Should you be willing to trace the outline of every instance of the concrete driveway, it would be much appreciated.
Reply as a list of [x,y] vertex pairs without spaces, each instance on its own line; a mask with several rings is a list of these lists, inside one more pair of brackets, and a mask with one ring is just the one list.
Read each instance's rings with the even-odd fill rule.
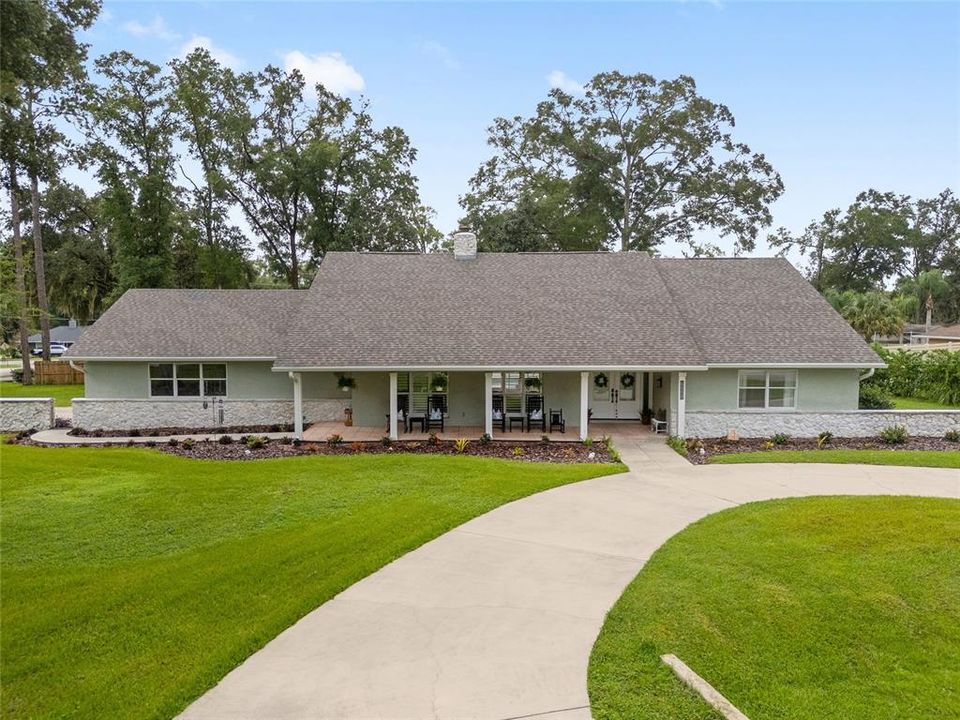
[[833,465],[741,465],[693,467],[659,441],[637,435],[617,438],[630,472],[557,488],[502,507],[461,526],[386,566],[301,619],[248,659],[181,715],[191,719],[262,718],[453,718],[578,720],[590,718],[586,681],[589,654],[608,610],[657,547],[691,522],[711,513],[749,501],[794,496],[833,494],[900,494],[960,497],[960,470]]

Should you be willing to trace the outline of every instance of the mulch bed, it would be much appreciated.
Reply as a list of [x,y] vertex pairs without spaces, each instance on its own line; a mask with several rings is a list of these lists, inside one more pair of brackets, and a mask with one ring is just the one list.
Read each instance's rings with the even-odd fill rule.
[[402,453],[475,456],[537,462],[582,463],[606,463],[616,461],[601,442],[589,447],[579,443],[533,442],[512,442],[492,441],[482,446],[478,441],[470,441],[462,452],[458,452],[454,441],[440,441],[433,443],[426,441],[398,441],[386,446],[379,442],[359,442],[330,444],[326,442],[307,442],[296,444],[279,440],[269,440],[260,448],[252,449],[240,441],[226,445],[216,441],[206,441],[189,444],[180,443],[173,445],[158,443],[155,447],[165,452],[194,459],[246,460],[309,455],[397,454]]
[[[768,438],[747,438],[731,441],[723,437],[688,440],[687,459],[694,464],[708,464],[711,456],[728,454],[791,450],[819,450],[816,438],[790,438],[783,444],[772,444]],[[828,443],[821,449],[899,450],[926,450],[933,451],[960,450],[960,443],[948,441],[941,437],[910,437],[903,443],[889,445],[876,437],[847,438],[835,437]],[[702,444],[703,453],[699,452]]]
[[205,434],[254,434],[272,432],[293,432],[293,426],[288,424],[276,424],[274,425],[243,425],[219,427],[214,430],[207,428],[196,428],[175,426],[154,428],[139,430],[85,430],[81,428],[73,428],[68,434],[72,436],[91,437],[154,437],[176,435]]

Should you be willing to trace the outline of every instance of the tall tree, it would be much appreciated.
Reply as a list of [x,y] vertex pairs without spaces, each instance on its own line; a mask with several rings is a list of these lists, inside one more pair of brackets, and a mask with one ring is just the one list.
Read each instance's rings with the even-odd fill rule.
[[837,209],[826,212],[821,220],[810,224],[801,235],[795,236],[782,227],[768,237],[768,243],[782,254],[795,250],[809,259],[807,274],[815,286],[822,291],[828,288],[863,292],[873,289],[883,289],[886,283],[899,276],[906,267],[907,251],[915,235],[910,220],[912,209],[908,197],[870,190],[859,194],[854,202],[844,211]]
[[241,208],[250,227],[254,230],[273,272],[285,278],[291,287],[298,287],[328,250],[415,250],[436,236],[423,228],[430,218],[421,204],[411,169],[416,154],[403,130],[393,127],[377,130],[364,102],[356,107],[351,100],[334,95],[319,84],[315,89],[316,100],[306,98],[303,76],[297,71],[286,73],[270,65],[261,72],[235,76],[223,70],[223,106],[213,114],[217,137],[225,139],[223,176],[225,193]]
[[[188,182],[191,205],[188,216],[190,222],[198,230],[196,242],[183,242],[176,253],[175,263],[179,269],[191,265],[197,270],[191,279],[195,286],[224,288],[247,287],[253,279],[254,271],[247,257],[249,250],[243,232],[228,219],[231,202],[228,181],[224,176],[229,148],[226,138],[217,131],[226,121],[227,106],[225,98],[236,81],[230,69],[221,67],[205,49],[199,48],[184,59],[170,62],[175,78],[173,99],[174,108],[180,118],[180,136],[199,166],[197,173],[180,166],[181,176]],[[178,283],[187,281],[181,270]]]
[[106,82],[91,89],[88,106],[92,124],[89,130],[93,138],[87,150],[87,159],[97,165],[98,178],[104,187],[102,209],[111,243],[115,249],[118,292],[134,287],[169,287],[173,281],[173,247],[178,228],[174,220],[179,207],[178,190],[174,183],[175,157],[173,146],[177,120],[170,102],[171,80],[156,64],[140,59],[125,51],[118,51],[96,59],[95,66]]
[[6,184],[10,199],[10,216],[15,263],[16,305],[18,309],[18,333],[21,356],[22,382],[27,385],[32,384],[32,371],[30,359],[28,305],[28,297],[26,287],[22,234],[21,236],[22,222],[20,212],[20,190],[17,178],[15,152],[9,145],[14,141],[12,130],[14,125],[10,121],[8,113],[4,112],[2,133],[4,156],[7,173]]
[[49,359],[49,313],[45,275],[45,261],[40,210],[40,183],[54,174],[63,137],[56,123],[85,74],[86,45],[77,41],[76,32],[91,27],[100,10],[100,0],[9,0],[2,3],[4,52],[0,56],[3,66],[0,77],[4,101],[12,113],[18,114],[25,132],[17,148],[17,157],[11,157],[15,173],[22,167],[29,177],[37,297],[44,359]]
[[782,181],[766,159],[732,137],[733,115],[728,109],[699,95],[692,77],[658,81],[650,75],[611,72],[595,75],[578,98],[555,88],[532,117],[496,118],[487,139],[495,153],[472,177],[469,192],[461,200],[469,222],[480,230],[481,242],[489,234],[501,248],[579,249],[584,247],[650,250],[668,240],[695,245],[697,232],[708,228],[735,239],[737,250],[752,249],[758,230],[771,222],[769,206],[783,191]]

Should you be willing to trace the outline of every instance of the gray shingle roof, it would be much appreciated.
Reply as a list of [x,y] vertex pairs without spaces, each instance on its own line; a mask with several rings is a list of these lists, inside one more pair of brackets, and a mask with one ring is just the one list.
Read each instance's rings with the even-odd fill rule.
[[[78,326],[63,325],[50,328],[50,339],[51,343],[71,343],[76,341],[86,330],[86,326]],[[28,342],[32,344],[42,342],[41,333],[28,336]]]
[[193,290],[141,289],[128,291],[96,321],[68,351],[67,357],[166,358],[208,357],[212,358],[275,357],[287,331],[295,320],[301,300],[308,291],[282,290]]
[[482,253],[474,260],[457,260],[450,254],[386,254],[328,253],[302,308],[296,331],[292,332],[276,363],[280,366],[347,367],[407,366],[500,367],[521,365],[531,367],[561,366],[700,365],[702,356],[667,292],[652,259],[645,254],[573,253]]
[[705,353],[708,364],[806,363],[827,364],[878,364],[882,361],[865,342],[787,260],[780,258],[737,258],[733,259],[657,259],[656,263],[691,333]]
[[843,364],[858,366],[879,364],[879,358],[787,261],[780,259],[654,259],[643,253],[482,253],[474,260],[455,260],[451,254],[328,253],[310,290],[136,290],[127,292],[70,350],[68,357],[275,357],[277,367],[334,369],[386,367],[594,368],[601,367],[699,367],[716,364]]

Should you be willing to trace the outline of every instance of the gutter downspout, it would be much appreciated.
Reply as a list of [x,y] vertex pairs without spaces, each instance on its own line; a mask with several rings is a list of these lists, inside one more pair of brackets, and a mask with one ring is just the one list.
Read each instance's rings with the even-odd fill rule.
[[863,374],[859,376],[859,382],[862,382],[872,377],[875,373],[876,369],[874,368],[870,368]]
[[71,368],[76,371],[84,375],[85,375],[85,371],[83,368],[76,365],[75,361],[72,360],[68,360],[68,363]]

